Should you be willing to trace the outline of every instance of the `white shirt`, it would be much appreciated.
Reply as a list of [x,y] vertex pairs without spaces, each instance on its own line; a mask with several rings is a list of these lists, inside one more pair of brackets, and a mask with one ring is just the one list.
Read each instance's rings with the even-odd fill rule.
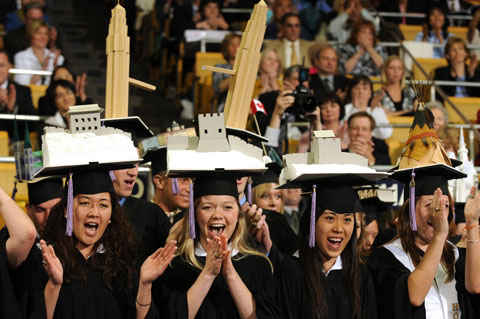
[[[374,119],[377,125],[380,124],[390,124],[390,123],[384,110],[382,107],[375,107],[373,110],[369,107],[367,107],[366,112],[371,115]],[[372,134],[376,138],[384,140],[388,138],[392,135],[393,131],[393,127],[381,127],[383,128],[376,127]],[[345,115],[344,119],[347,123],[349,118],[353,114],[359,112],[360,110],[354,107],[352,103],[348,103],[350,104],[345,105]]]
[[284,38],[283,40],[284,44],[285,52],[285,68],[292,66],[290,65],[292,53],[292,43],[295,47],[295,52],[296,50],[298,64],[301,64],[301,60],[300,49],[299,40],[297,40],[293,42],[291,42]]
[[333,270],[342,270],[343,268],[342,259],[341,261],[341,256],[338,256],[333,266],[326,272],[324,271],[325,276],[329,276],[327,275]]
[[[42,70],[42,66],[37,58],[34,53],[32,48],[30,47],[25,50],[19,52],[15,54],[14,61],[15,67],[19,69],[34,70]],[[46,70],[54,72],[53,71],[55,67],[54,63],[55,59],[55,54],[48,49],[44,49],[44,53],[43,55],[44,59],[49,57],[48,64]],[[30,80],[33,75],[29,74],[16,74],[15,77],[15,81],[20,84],[25,85],[31,85]],[[41,85],[39,84],[49,85],[51,76],[43,76],[44,80],[40,79],[37,83],[32,84]],[[63,64],[65,59],[61,54],[57,60],[57,67]]]
[[[197,256],[202,257],[206,257],[207,253],[202,246],[199,241],[198,241],[195,247],[194,254]],[[231,257],[236,256],[239,252],[236,248],[232,249],[230,242],[228,246],[231,251]]]

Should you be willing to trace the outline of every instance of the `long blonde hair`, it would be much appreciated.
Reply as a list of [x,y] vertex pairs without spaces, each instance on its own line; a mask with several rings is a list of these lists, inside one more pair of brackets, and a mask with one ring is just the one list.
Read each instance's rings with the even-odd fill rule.
[[395,60],[399,60],[401,63],[403,67],[403,73],[402,78],[400,84],[403,89],[405,85],[405,66],[402,60],[399,56],[395,55],[391,55],[386,58],[382,67],[381,74],[381,80],[383,85],[386,85],[387,83],[386,73],[386,69],[390,64],[391,62]]
[[[190,230],[188,218],[189,218],[188,212],[186,212],[181,220],[176,223],[171,229],[167,241],[176,240],[178,248],[175,255],[180,256],[191,265],[203,271],[204,266],[197,258],[195,255],[195,247],[199,240],[200,233],[197,226],[197,238],[195,239],[189,238]],[[237,225],[229,241],[232,247],[238,250],[241,254],[232,257],[233,260],[239,260],[243,258],[247,255],[255,255],[265,258],[269,263],[273,271],[273,267],[270,261],[265,254],[257,251],[249,245],[247,240],[248,236],[248,228],[246,222],[246,215],[241,211],[239,203],[237,199],[236,203],[239,211]],[[194,201],[194,210],[196,211],[201,201],[201,197]]]

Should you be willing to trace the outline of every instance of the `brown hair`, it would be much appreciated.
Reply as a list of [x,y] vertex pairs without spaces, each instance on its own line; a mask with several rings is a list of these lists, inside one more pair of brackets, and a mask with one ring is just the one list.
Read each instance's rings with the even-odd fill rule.
[[356,118],[362,117],[366,117],[369,118],[371,125],[371,129],[372,131],[375,129],[376,125],[375,119],[368,113],[364,111],[360,111],[351,115],[348,119],[348,126],[350,126],[352,120]]
[[26,25],[26,32],[29,39],[31,40],[32,37],[34,33],[38,31],[41,27],[45,27],[48,31],[49,27],[48,24],[42,20],[38,19],[36,20],[34,20]]
[[368,20],[361,20],[354,24],[353,26],[350,37],[347,42],[348,43],[352,45],[354,45],[358,44],[357,40],[357,36],[360,30],[364,27],[366,27],[370,29],[372,33],[374,39],[372,45],[376,44],[375,43],[376,32],[374,23],[372,21]]
[[227,63],[230,57],[228,55],[228,47],[233,39],[236,38],[242,38],[237,34],[232,32],[225,35],[225,36],[221,43],[220,47],[220,51],[222,54]]
[[464,49],[468,55],[468,51],[466,43],[463,39],[457,36],[453,36],[449,38],[448,39],[444,48],[444,54],[449,64],[450,64],[450,60],[447,56],[453,45],[459,43],[463,45]]
[[[422,257],[415,241],[418,236],[417,233],[412,230],[410,226],[409,208],[410,198],[404,202],[404,204],[400,211],[397,224],[398,236],[400,238],[403,249],[408,253],[415,267],[417,267],[420,262]],[[455,266],[455,257],[453,245],[446,241],[442,252],[441,263],[447,273],[447,282],[452,280],[454,278]],[[453,200],[449,193],[448,196],[450,202],[448,219],[451,224],[453,221]],[[420,197],[415,197],[415,203],[417,203]]]

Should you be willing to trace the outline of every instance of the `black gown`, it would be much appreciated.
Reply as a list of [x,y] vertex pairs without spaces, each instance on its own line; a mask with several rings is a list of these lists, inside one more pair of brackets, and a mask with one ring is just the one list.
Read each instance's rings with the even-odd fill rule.
[[[288,257],[283,260],[276,272],[276,301],[285,319],[309,319],[313,317],[305,283],[305,278],[299,264],[299,259],[295,257]],[[342,274],[342,270],[331,270],[326,277],[328,286],[327,301],[329,319],[351,319],[353,316],[353,311],[345,281]],[[361,278],[360,295],[362,299],[362,306],[363,318],[368,319],[373,319],[377,318],[375,302],[375,291],[367,267],[361,264]]]
[[0,232],[0,288],[0,318],[13,318],[11,319],[23,318],[16,300],[14,292],[14,286],[12,283],[10,270],[6,254],[6,241],[9,235],[7,230],[5,226]]
[[272,241],[280,252],[288,256],[292,255],[298,248],[298,237],[292,229],[288,223],[288,222],[283,214],[270,210],[263,210],[263,213],[266,217],[266,221],[269,227],[270,236]]
[[148,201],[130,196],[126,199],[123,207],[125,207],[127,211],[127,216],[135,230],[139,248],[139,255],[140,257],[139,264],[143,263],[144,260],[159,248],[164,246],[167,237],[171,226],[163,210],[157,205]]
[[[426,313],[424,304],[418,307],[412,306],[410,303],[408,289],[408,278],[411,273],[387,248],[381,247],[373,251],[369,257],[368,262],[375,288],[376,289],[378,313],[380,318],[402,319],[406,318],[417,319],[425,319]],[[456,287],[460,309],[462,313],[462,318],[479,318],[470,315],[466,306],[470,301],[467,295],[464,284],[465,268],[465,254],[460,253],[459,258],[455,265],[455,273]]]
[[[136,307],[135,302],[136,292],[127,288],[112,290],[108,289],[104,283],[101,270],[95,269],[92,265],[91,259],[84,260],[87,270],[87,274],[86,285],[79,280],[73,280],[69,283],[64,283],[61,288],[57,303],[55,310],[54,318],[64,319],[83,319],[87,318],[91,319],[116,318],[135,318],[136,314]],[[120,283],[127,284],[121,277],[117,277],[115,287]],[[102,253],[98,253],[94,256],[99,259],[103,258]]]
[[[162,314],[161,318],[188,318],[188,311],[187,292],[197,279],[202,271],[185,262],[180,255],[174,258],[170,266],[158,280],[154,282],[152,290],[152,300]],[[239,260],[232,260],[236,271],[255,299],[256,305],[256,313],[258,318],[281,318],[273,299],[273,278],[271,266],[265,258],[254,255],[249,255]],[[222,318],[229,319],[239,318],[238,312],[225,280],[220,273],[214,281],[208,293],[200,307],[195,318],[204,319],[218,319]],[[205,257],[197,257],[201,263],[205,264]]]

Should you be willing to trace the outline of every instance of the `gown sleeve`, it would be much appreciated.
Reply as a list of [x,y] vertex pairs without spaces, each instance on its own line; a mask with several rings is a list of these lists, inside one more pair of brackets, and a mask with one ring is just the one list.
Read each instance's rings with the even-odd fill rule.
[[0,232],[0,300],[0,318],[22,318],[15,296],[14,292],[14,288],[12,283],[10,271],[6,254],[6,242],[9,236],[9,235],[7,230],[5,226]]
[[284,319],[305,318],[311,318],[311,314],[307,313],[307,309],[309,309],[308,300],[304,283],[304,277],[298,265],[298,259],[294,257],[286,257],[279,265],[275,272],[276,296],[276,302]]
[[411,272],[400,263],[390,251],[385,248],[381,247],[372,252],[368,260],[369,268],[371,273],[376,294],[378,315],[379,318],[387,318],[398,319],[409,318],[416,319],[425,318],[425,308],[423,303],[420,307],[415,307],[410,304],[408,289],[408,278]]
[[480,318],[480,294],[471,294],[466,290],[465,285],[465,270],[466,248],[459,248],[459,258],[455,265],[455,272],[456,288],[458,295],[458,300],[462,315],[462,318],[467,319],[475,319]]

